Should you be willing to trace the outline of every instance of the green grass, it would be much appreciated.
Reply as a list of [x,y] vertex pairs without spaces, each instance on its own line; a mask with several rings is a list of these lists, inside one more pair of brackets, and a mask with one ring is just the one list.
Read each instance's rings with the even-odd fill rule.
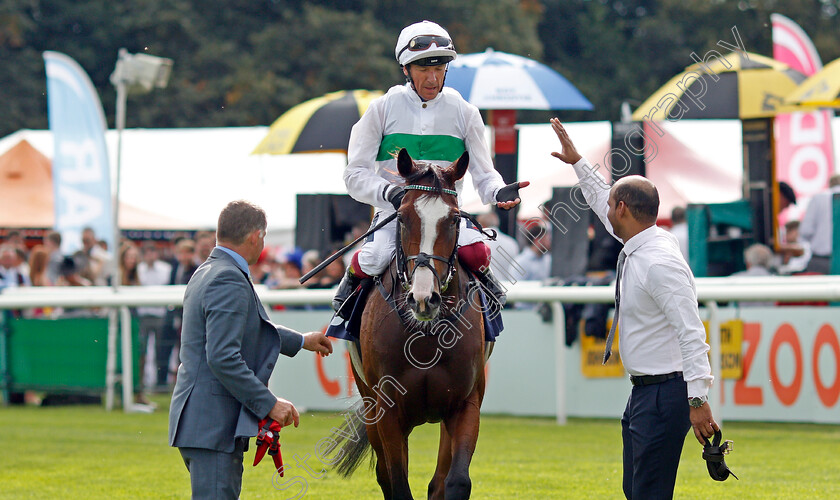
[[[189,477],[176,449],[167,447],[167,398],[156,398],[162,408],[152,415],[106,412],[98,406],[50,407],[0,407],[0,498],[189,498]],[[573,419],[565,426],[557,426],[551,419],[482,417],[481,437],[472,464],[473,498],[599,498],[621,498],[621,441],[619,420]],[[840,426],[727,422],[726,437],[735,440],[735,451],[726,461],[741,479],[720,483],[710,480],[693,434],[687,437],[677,481],[676,498],[702,499],[723,497],[745,499],[791,498],[840,498]],[[294,456],[310,455],[307,463],[316,473],[322,467],[315,454],[315,444],[343,420],[339,414],[309,413],[302,416],[300,428],[282,431],[282,449],[288,469],[285,479],[273,478],[269,456],[257,468],[252,467],[253,449],[246,454],[242,498],[290,498],[306,481],[306,499],[382,498],[372,472],[364,466],[348,481],[329,471],[314,479],[294,463]],[[438,427],[429,425],[417,428],[410,438],[410,481],[415,497],[425,498],[426,486],[435,467]],[[274,486],[289,485],[282,492]]]

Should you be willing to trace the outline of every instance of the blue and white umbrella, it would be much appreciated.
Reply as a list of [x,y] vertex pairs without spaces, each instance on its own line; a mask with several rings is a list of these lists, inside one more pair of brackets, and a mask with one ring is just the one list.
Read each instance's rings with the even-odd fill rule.
[[569,81],[553,69],[529,58],[501,52],[496,52],[489,48],[483,53],[460,55],[450,63],[445,85],[456,90],[469,102],[481,109],[579,110],[591,110],[594,106]]

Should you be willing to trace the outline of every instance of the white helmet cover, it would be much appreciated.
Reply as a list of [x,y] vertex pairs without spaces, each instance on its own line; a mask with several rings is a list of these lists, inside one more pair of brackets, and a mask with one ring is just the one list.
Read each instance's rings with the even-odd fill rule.
[[[454,59],[457,55],[451,37],[447,31],[439,25],[430,21],[425,20],[405,27],[400,34],[395,49],[395,56],[401,66],[404,66],[420,59],[436,57],[446,57]],[[435,43],[430,44],[427,49],[419,50],[409,50],[409,44],[416,36],[427,35],[444,37],[450,40],[449,46],[440,47]]]

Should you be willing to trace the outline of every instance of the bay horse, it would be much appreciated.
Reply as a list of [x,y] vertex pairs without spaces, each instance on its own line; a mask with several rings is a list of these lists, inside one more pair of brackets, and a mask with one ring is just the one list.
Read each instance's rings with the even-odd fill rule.
[[456,257],[461,216],[454,183],[465,175],[470,158],[466,152],[455,162],[444,168],[412,160],[404,148],[397,156],[399,173],[406,181],[406,194],[398,211],[396,255],[384,276],[371,292],[361,319],[359,348],[363,373],[353,372],[362,399],[354,408],[356,419],[346,419],[340,445],[332,463],[343,477],[351,475],[371,446],[374,450],[376,477],[385,499],[412,499],[408,478],[408,437],[414,427],[426,423],[440,423],[440,436],[436,470],[428,486],[428,499],[469,499],[471,488],[469,468],[479,434],[479,413],[485,389],[485,340],[480,298],[475,298],[479,286],[470,280]]

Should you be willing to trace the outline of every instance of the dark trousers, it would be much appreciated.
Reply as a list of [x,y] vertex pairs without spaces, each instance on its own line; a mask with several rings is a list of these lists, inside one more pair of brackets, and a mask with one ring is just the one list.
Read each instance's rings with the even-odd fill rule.
[[681,453],[686,435],[690,428],[689,407],[687,400],[687,388],[683,378],[679,376],[659,384],[644,386],[634,386],[622,418],[623,458],[623,488],[626,499],[672,499]]
[[168,383],[169,367],[170,358],[173,350],[180,345],[179,335],[182,312],[181,307],[174,310],[168,310],[164,317],[160,335],[156,340],[157,385],[160,387],[166,387]]
[[810,260],[805,270],[806,272],[822,274],[830,274],[831,269],[831,260],[830,256],[823,256],[813,255]]
[[178,449],[190,474],[192,499],[238,499],[241,489],[244,451],[247,447],[247,439],[237,439],[233,454],[207,449],[182,447]]

